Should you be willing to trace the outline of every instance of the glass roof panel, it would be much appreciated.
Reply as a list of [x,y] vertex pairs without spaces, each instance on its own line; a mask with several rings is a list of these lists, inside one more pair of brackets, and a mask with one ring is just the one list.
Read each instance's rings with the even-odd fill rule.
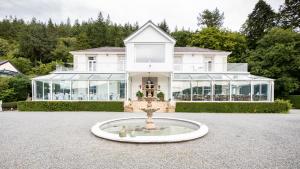
[[32,79],[37,80],[44,80],[45,81],[50,80],[55,76],[57,75],[55,74],[48,74],[50,75],[39,76]]
[[71,78],[76,74],[57,74],[56,76],[51,79],[53,80],[71,80]]
[[260,76],[250,75],[250,78],[253,80],[273,80],[273,79],[265,77]]
[[71,78],[73,79],[71,80],[89,80],[89,78],[93,75],[91,74],[77,74]]
[[190,74],[174,74],[174,80],[190,80],[191,78]]
[[192,79],[193,80],[211,80],[211,78],[206,74],[192,74],[190,75]]
[[125,80],[126,78],[125,74],[112,74],[109,79],[110,80]]
[[88,79],[91,80],[108,80],[108,78],[112,75],[110,74],[94,74]]
[[250,74],[228,74],[227,76],[232,80],[251,80],[252,79]]
[[230,80],[230,78],[225,74],[209,74],[210,77],[214,80]]

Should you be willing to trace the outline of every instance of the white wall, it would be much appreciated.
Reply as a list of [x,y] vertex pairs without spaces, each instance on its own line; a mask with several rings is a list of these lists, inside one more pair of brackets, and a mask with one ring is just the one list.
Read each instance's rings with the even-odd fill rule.
[[[175,66],[183,72],[204,72],[207,70],[206,66],[207,66],[205,62],[206,62],[206,56],[208,55],[202,54],[183,54],[179,55],[175,53],[175,55],[183,57],[182,58],[182,65]],[[213,65],[212,68],[212,72],[223,72],[225,69],[226,71],[227,56],[225,55],[215,55],[210,55],[211,58],[212,56],[212,61]]]
[[121,71],[123,66],[121,62],[120,64],[120,58],[125,57],[125,54],[121,55],[113,54],[107,53],[109,54],[87,54],[89,55],[83,54],[77,54],[73,56],[74,68],[75,71],[86,72],[88,71],[88,57],[92,56],[96,57],[96,72],[117,72]]

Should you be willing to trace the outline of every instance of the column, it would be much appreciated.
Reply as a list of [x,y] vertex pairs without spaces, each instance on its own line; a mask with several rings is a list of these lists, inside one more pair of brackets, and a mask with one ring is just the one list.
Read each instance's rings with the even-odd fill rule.
[[250,81],[250,101],[253,101],[253,96],[254,90],[253,81]]
[[211,101],[213,101],[214,93],[214,81],[211,81]]
[[229,101],[232,101],[232,81],[229,81]]

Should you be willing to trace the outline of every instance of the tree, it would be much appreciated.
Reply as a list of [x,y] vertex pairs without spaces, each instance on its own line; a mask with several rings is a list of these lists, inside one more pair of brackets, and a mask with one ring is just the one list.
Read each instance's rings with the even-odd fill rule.
[[40,62],[46,63],[52,61],[51,52],[53,49],[55,45],[55,41],[47,34],[46,27],[45,25],[41,23],[37,23],[35,19],[33,19],[30,25],[26,28],[24,32],[21,33],[19,40],[20,48],[19,47],[20,55],[21,56],[29,59],[36,65],[37,61],[42,61]]
[[64,38],[59,38],[58,40],[55,49],[50,53],[53,55],[53,59],[56,60],[58,60],[64,62],[71,62],[72,60],[72,56],[69,52],[72,50],[74,50],[77,43],[76,38],[68,37]]
[[78,50],[91,48],[90,44],[89,46],[89,41],[87,36],[85,32],[81,32],[77,37],[76,35],[77,42],[76,40],[75,49]]
[[0,38],[0,57],[6,56],[8,54],[9,50],[10,46],[9,48],[9,44],[7,40]]
[[277,97],[283,97],[295,92],[299,89],[300,75],[299,76],[300,68],[300,34],[297,33],[290,30],[286,30],[278,28],[274,28],[269,32],[259,41],[256,49],[250,52],[250,57],[248,58],[248,62],[250,67],[251,73],[258,75],[265,76],[271,78],[276,79],[275,84],[275,93]]
[[201,14],[200,12],[199,15],[197,18],[198,22],[197,24],[198,26],[215,27],[221,27],[223,24],[224,16],[224,12],[221,13],[218,9],[219,8],[215,8],[215,10],[211,11],[207,10],[209,9],[204,10]]
[[183,47],[188,46],[190,43],[191,38],[193,34],[192,32],[184,30],[183,28],[181,31],[175,30],[175,32],[172,32],[171,35],[173,37],[176,39],[176,46]]
[[14,99],[16,99],[12,101],[17,101],[26,100],[28,96],[31,92],[31,85],[30,78],[29,80],[26,76],[20,75],[15,77],[9,78],[8,86],[9,84],[10,89],[14,89],[13,90],[16,94]]
[[30,60],[26,58],[20,57],[16,57],[18,58],[10,58],[9,60],[21,73],[29,75],[32,73],[32,64]]
[[247,48],[247,44],[245,36],[241,34],[236,32],[232,32],[224,29],[220,29],[215,27],[209,27],[201,30],[192,35],[190,43],[190,46],[194,46],[199,47],[212,49],[219,50],[229,51],[233,52],[229,55],[229,61],[234,62],[244,62],[246,61],[245,54]]
[[167,33],[170,33],[169,26],[168,27],[167,23],[165,19],[160,23],[158,23],[158,27],[162,28],[161,29]]
[[282,5],[281,6],[279,12],[280,16],[279,21],[279,25],[283,27],[284,28],[292,28],[292,29],[300,31],[300,1],[298,0],[285,0],[285,3]]
[[259,0],[255,6],[252,12],[248,15],[248,19],[246,21],[243,25],[242,30],[242,32],[246,34],[248,45],[250,49],[254,49],[256,46],[256,42],[263,37],[264,34],[273,27],[275,26],[276,15],[271,6],[267,4],[264,0]]

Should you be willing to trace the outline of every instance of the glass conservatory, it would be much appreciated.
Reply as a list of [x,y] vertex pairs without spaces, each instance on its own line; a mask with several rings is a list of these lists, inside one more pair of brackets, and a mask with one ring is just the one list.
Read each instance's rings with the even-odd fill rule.
[[33,92],[32,91],[33,100],[70,100],[77,101],[81,100],[85,101],[90,100],[124,100],[126,92],[126,74],[71,74],[66,73],[64,74],[52,74],[44,76],[33,78],[32,82],[32,86]]
[[207,74],[203,73],[204,74],[174,74],[172,85],[172,94],[173,100],[178,101],[274,101],[274,95],[273,91],[274,85],[274,81],[273,79],[257,76],[252,75],[248,73],[246,74],[229,74],[223,73],[215,74],[211,73]]

